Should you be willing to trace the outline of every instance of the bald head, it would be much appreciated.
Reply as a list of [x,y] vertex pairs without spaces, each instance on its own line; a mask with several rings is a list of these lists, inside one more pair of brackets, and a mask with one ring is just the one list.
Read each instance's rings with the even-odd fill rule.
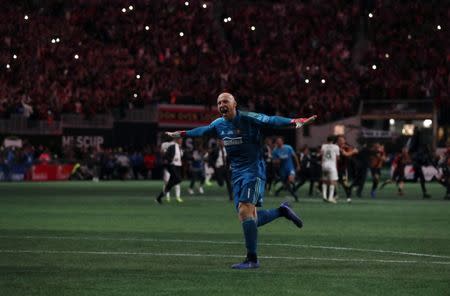
[[235,101],[235,100],[232,94],[225,92],[223,93],[221,93],[218,97],[218,101],[222,99],[226,99],[232,101],[236,102]]
[[236,115],[236,110],[237,104],[233,96],[229,93],[224,92],[219,95],[217,100],[217,104],[219,111],[225,119],[230,120],[232,120]]

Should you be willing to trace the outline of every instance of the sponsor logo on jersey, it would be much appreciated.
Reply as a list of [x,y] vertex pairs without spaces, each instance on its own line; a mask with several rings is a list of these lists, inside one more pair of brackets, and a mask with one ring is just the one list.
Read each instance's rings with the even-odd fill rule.
[[225,146],[239,145],[243,143],[242,137],[230,138],[231,137],[227,137],[223,138],[224,147]]

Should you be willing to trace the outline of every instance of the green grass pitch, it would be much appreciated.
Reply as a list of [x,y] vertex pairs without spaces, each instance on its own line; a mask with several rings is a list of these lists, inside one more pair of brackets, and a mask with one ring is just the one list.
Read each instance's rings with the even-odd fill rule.
[[[304,198],[293,206],[303,217],[306,226],[300,230],[283,218],[259,229],[259,252],[261,268],[257,270],[239,271],[230,269],[230,265],[243,259],[245,252],[241,228],[232,205],[226,200],[224,189],[216,186],[206,188],[205,196],[187,196],[185,183],[181,186],[185,203],[157,205],[153,199],[162,186],[162,182],[124,182],[0,183],[0,295],[244,295],[450,295],[450,202],[442,200],[444,189],[439,184],[428,184],[433,199],[422,201],[418,184],[406,184],[406,197],[398,197],[392,184],[380,192],[377,199],[355,199],[350,205],[341,199],[338,205],[325,204],[318,198]],[[275,207],[284,199],[267,196],[265,202],[265,208]],[[306,196],[303,187],[300,196]]]

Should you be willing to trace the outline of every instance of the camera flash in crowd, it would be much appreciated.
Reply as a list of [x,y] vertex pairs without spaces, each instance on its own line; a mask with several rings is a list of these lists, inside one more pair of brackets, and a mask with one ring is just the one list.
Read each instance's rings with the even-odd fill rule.
[[128,8],[131,12],[134,8],[131,4]]
[[204,2],[202,6],[205,10],[207,8],[207,4],[205,3]]
[[13,59],[17,59],[17,55],[15,54],[13,54]]
[[253,31],[255,31],[256,27],[255,29],[255,26],[251,26],[250,29]]
[[305,79],[305,83],[308,84],[309,84],[310,80],[309,82],[309,79]]
[[410,40],[412,38],[411,34],[408,34],[407,38]]
[[373,14],[371,13],[368,14],[369,18],[373,18]]
[[6,68],[9,69],[10,69],[10,64],[6,64]]
[[147,31],[151,28],[147,25],[145,27],[146,32]]
[[377,67],[374,63],[372,66],[373,71],[374,70],[378,69],[377,68]]
[[187,1],[183,4],[185,4],[185,6],[189,6],[189,2]]
[[180,37],[183,37],[184,35],[183,31],[182,33],[181,31],[179,34]]
[[126,8],[122,8],[121,12],[122,11],[124,13],[126,13],[127,9],[126,11]]
[[229,17],[227,18],[228,22],[231,22],[231,17]]
[[228,21],[227,17],[226,19],[225,17],[223,21],[225,22],[223,23],[225,23],[229,22]]
[[136,94],[135,92],[133,95],[134,98],[137,98],[138,96],[137,92]]
[[57,40],[53,39],[51,41],[52,44],[56,43],[56,41]]
[[437,30],[441,30],[441,26],[439,25],[437,25]]
[[25,15],[24,18],[24,20],[28,20],[29,19],[28,15]]
[[395,125],[395,119],[390,118],[392,119],[389,120],[389,123],[391,126]]
[[77,61],[79,59],[79,55],[77,54],[75,54],[74,57]]
[[387,59],[391,56],[387,53],[385,55],[386,60]]
[[321,79],[321,83],[324,84],[325,84],[326,80],[325,79]]
[[140,79],[141,77],[138,73],[136,76],[136,79]]
[[430,128],[432,125],[432,120],[430,119],[425,119],[423,122],[423,126],[426,128]]

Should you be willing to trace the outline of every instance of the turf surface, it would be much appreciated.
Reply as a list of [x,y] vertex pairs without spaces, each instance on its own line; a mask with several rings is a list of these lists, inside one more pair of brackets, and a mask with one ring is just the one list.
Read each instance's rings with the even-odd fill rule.
[[[450,203],[442,200],[444,189],[436,184],[429,184],[433,200],[422,200],[417,184],[406,184],[407,197],[397,197],[393,185],[379,192],[377,199],[354,199],[353,203],[325,204],[318,198],[304,198],[294,207],[304,217],[305,227],[300,230],[283,218],[259,229],[259,251],[261,266],[259,270],[245,271],[230,270],[230,265],[242,260],[245,251],[243,246],[241,228],[231,204],[226,201],[223,189],[215,186],[207,188],[204,196],[185,196],[184,204],[169,203],[159,206],[152,200],[161,187],[161,182],[66,182],[60,183],[0,183],[0,295],[262,295],[450,295]],[[268,196],[265,202],[265,208],[277,206],[283,199]]]

